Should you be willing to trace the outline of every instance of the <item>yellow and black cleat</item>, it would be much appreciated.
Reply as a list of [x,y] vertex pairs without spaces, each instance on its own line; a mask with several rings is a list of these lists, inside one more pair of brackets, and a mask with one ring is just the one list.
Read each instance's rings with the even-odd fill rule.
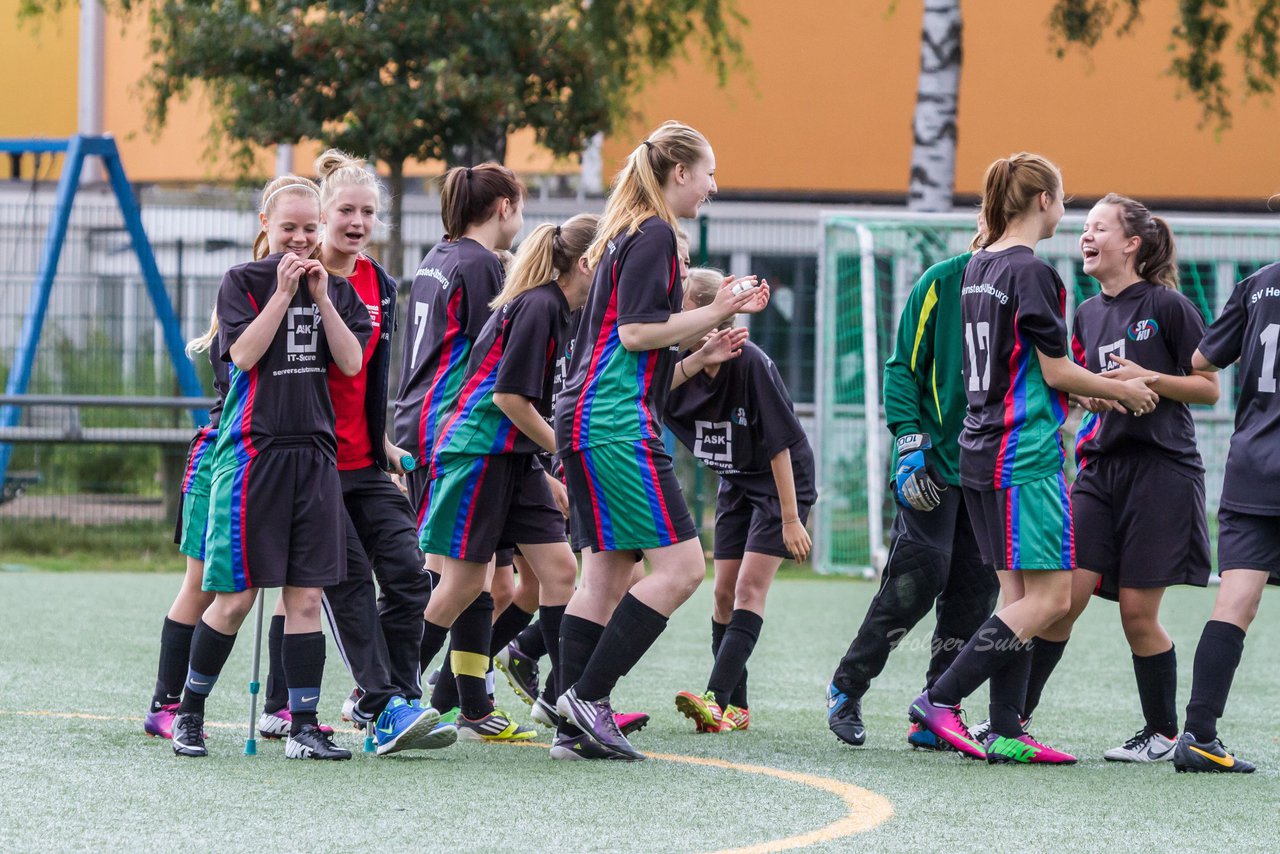
[[1233,773],[1251,773],[1256,769],[1253,764],[1235,757],[1227,751],[1221,741],[1215,738],[1212,742],[1197,742],[1191,733],[1185,732],[1179,739],[1174,751],[1173,764],[1177,772]]

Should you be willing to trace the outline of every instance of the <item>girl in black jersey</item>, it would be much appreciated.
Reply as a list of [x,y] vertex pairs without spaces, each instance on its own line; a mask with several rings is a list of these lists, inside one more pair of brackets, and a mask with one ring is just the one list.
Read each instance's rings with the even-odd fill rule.
[[[368,310],[344,280],[330,277],[320,261],[288,252],[232,268],[224,277],[218,293],[219,351],[228,365],[228,387],[214,455],[203,588],[216,594],[193,633],[187,683],[173,730],[173,751],[182,756],[207,756],[202,730],[205,701],[233,648],[236,633],[262,587],[281,587],[289,630],[284,641],[284,666],[293,721],[285,752],[287,758],[350,759],[350,752],[336,746],[316,721],[326,646],[319,625],[322,590],[346,576],[345,542],[333,412],[326,375],[330,362],[350,377],[360,372],[362,350],[372,330]],[[311,201],[318,220],[319,198]]]
[[[1034,255],[1034,246],[1053,235],[1063,214],[1063,186],[1058,168],[1040,156],[1022,153],[992,163],[984,179],[982,213],[987,229],[963,276],[961,303],[966,358],[963,363],[968,409],[960,439],[961,481],[983,560],[998,569],[1004,604],[972,637],[948,669],[909,706],[908,717],[966,756],[996,762],[1070,764],[1076,759],[1032,740],[1020,723],[1031,660],[1031,640],[1068,613],[1075,556],[1070,506],[1062,470],[1063,453],[1058,432],[1065,416],[1067,393],[1119,400],[1138,415],[1152,412],[1159,397],[1146,386],[1151,377],[1121,381],[1092,374],[1069,359],[1064,315],[1066,289],[1052,267]],[[958,704],[987,679],[991,679],[991,731],[983,744],[973,739],[958,712]]]
[[[1111,193],[1091,208],[1080,241],[1084,272],[1099,281],[1101,293],[1080,304],[1075,315],[1071,345],[1075,361],[1092,372],[1119,379],[1155,376],[1151,388],[1162,397],[1154,412],[1138,419],[1112,401],[1084,398],[1080,401],[1089,412],[1077,431],[1077,475],[1070,491],[1079,569],[1073,576],[1071,610],[1065,618],[1041,632],[1033,650],[1033,666],[1022,717],[1029,718],[1077,620],[1094,592],[1119,602],[1121,623],[1130,646],[1145,725],[1127,742],[1106,752],[1106,760],[1136,762],[1171,759],[1178,732],[1176,702],[1177,669],[1173,643],[1158,618],[1165,588],[1179,583],[1206,586],[1211,562],[1205,511],[1204,474],[1188,404],[1213,404],[1219,395],[1216,375],[1192,369],[1192,355],[1204,332],[1203,319],[1190,301],[1176,290],[1178,279],[1173,237],[1166,223],[1133,199]],[[1171,529],[1186,537],[1169,537]]]
[[[816,497],[813,454],[776,366],[760,348],[745,340],[745,329],[740,337],[722,343],[734,358],[700,367],[690,355],[678,363],[673,390],[667,400],[665,422],[700,462],[722,476],[717,499],[714,548],[715,578],[713,621],[714,664],[704,693],[683,691],[676,695],[676,707],[694,722],[698,732],[747,730],[750,720],[746,692],[746,665],[762,628],[765,598],[784,556],[803,563],[812,547],[804,522]],[[685,309],[690,310],[710,304],[727,279],[719,270],[693,269],[686,278]],[[713,349],[721,342],[711,339],[699,349]]]
[[1175,749],[1173,763],[1177,771],[1250,773],[1255,765],[1229,754],[1218,737],[1217,725],[1224,712],[1236,668],[1240,662],[1246,632],[1255,617],[1266,584],[1280,584],[1280,412],[1277,378],[1277,350],[1280,345],[1280,264],[1270,264],[1237,284],[1219,318],[1211,325],[1191,361],[1197,371],[1215,371],[1238,362],[1238,394],[1235,419],[1219,505],[1218,560],[1221,582],[1211,616],[1204,628],[1195,654],[1191,695],[1186,711],[1184,730]]
[[[373,726],[379,756],[408,749],[445,747],[457,738],[452,725],[435,726],[439,716],[434,710],[420,708],[418,657],[423,612],[431,592],[418,543],[412,509],[386,472],[402,473],[403,452],[386,438],[387,387],[393,335],[396,325],[396,284],[366,252],[386,191],[364,161],[331,149],[316,159],[316,171],[321,177],[321,219],[326,231],[318,255],[331,274],[343,277],[366,308],[374,331],[363,350],[361,371],[350,378],[331,364],[327,373],[334,410],[338,468],[347,520],[346,546],[348,570],[346,580],[325,589],[324,606],[337,647],[358,688],[346,716],[361,725]],[[281,669],[284,636],[289,629],[282,615],[273,617],[268,639],[272,666],[259,730],[269,738],[288,733],[290,717]]]
[[[198,430],[190,446],[181,489],[181,501],[175,542],[186,559],[186,576],[162,626],[157,681],[150,708],[143,722],[146,734],[171,739],[173,718],[177,713],[190,654],[191,638],[200,617],[212,602],[213,594],[202,590],[210,483],[212,476],[213,450],[228,381],[226,365],[217,347],[218,317],[214,310],[208,331],[188,344],[188,354],[207,353],[212,368],[217,401],[210,411],[210,423]],[[262,191],[259,212],[261,230],[252,247],[255,260],[273,253],[290,252],[305,258],[313,253],[319,240],[318,187],[309,179],[287,174],[268,183]]]
[[[441,211],[446,237],[425,256],[415,275],[405,313],[410,327],[405,341],[395,413],[395,443],[413,456],[418,466],[406,476],[411,499],[416,513],[420,546],[423,542],[432,454],[441,429],[460,392],[472,346],[491,313],[490,304],[502,288],[504,270],[494,251],[509,249],[523,225],[524,185],[503,165],[488,163],[473,167],[455,167],[446,174],[441,191]],[[436,613],[450,597],[446,594],[439,605],[428,605],[419,663],[425,666],[441,649],[452,624],[453,632],[448,664],[436,685],[430,704],[446,712],[446,720],[455,716],[448,702],[455,686],[461,709],[485,722],[481,728],[461,726],[459,736],[507,741],[531,738],[535,732],[494,713],[487,686],[493,607],[490,570],[484,590],[455,620]],[[428,553],[427,568],[438,576],[437,589],[456,583],[440,575],[442,557]]]
[[[737,311],[761,311],[767,303],[767,285],[735,294],[730,287],[721,288],[711,306],[683,312],[675,230],[678,217],[692,217],[715,190],[715,157],[707,140],[694,128],[668,121],[635,147],[615,181],[596,240],[587,255],[595,276],[577,335],[569,375],[555,408],[556,440],[568,482],[574,543],[583,547],[583,583],[575,593],[562,624],[561,647],[564,691],[556,706],[568,724],[557,738],[569,739],[584,731],[592,758],[643,759],[616,726],[608,696],[618,679],[630,670],[662,632],[670,614],[693,593],[706,573],[702,550],[661,439],[661,416],[673,376],[675,350],[683,343],[687,347]],[[653,571],[628,591],[637,553],[643,553]]]

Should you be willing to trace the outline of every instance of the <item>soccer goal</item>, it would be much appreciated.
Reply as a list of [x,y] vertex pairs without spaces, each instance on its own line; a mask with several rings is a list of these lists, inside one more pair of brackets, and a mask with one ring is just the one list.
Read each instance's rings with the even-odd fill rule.
[[[886,535],[894,513],[892,491],[887,487],[892,442],[882,412],[882,369],[892,350],[897,321],[906,297],[918,277],[931,265],[966,250],[976,228],[976,216],[964,214],[865,214],[829,213],[822,215],[816,341],[816,450],[820,499],[816,507],[815,563],[823,572],[878,573],[886,558]],[[1196,304],[1208,322],[1217,315],[1239,279],[1280,258],[1280,216],[1224,217],[1167,215],[1176,240],[1182,292]],[[1206,467],[1206,489],[1211,517],[1216,512],[1235,406],[1235,372],[1229,371],[1222,376],[1222,395],[1216,407],[1193,407],[1200,450]],[[1055,237],[1040,244],[1038,253],[1055,266],[1068,288],[1068,321],[1078,303],[1098,293],[1098,284],[1082,272],[1077,241],[1085,216],[1074,212],[1064,218]],[[1065,427],[1068,454],[1079,415],[1075,412]]]

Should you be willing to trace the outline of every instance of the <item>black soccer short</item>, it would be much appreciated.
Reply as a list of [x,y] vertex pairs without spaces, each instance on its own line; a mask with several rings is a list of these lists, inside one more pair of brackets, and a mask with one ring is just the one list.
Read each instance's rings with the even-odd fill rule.
[[[775,496],[750,493],[722,479],[717,498],[714,549],[713,557],[717,560],[740,560],[746,551],[784,558],[792,558],[783,541],[780,500]],[[806,523],[812,506],[798,503],[798,514],[802,523]]]
[[542,469],[533,464],[532,454],[499,454],[479,456],[462,456],[439,465],[429,493],[427,515],[420,534],[420,547],[429,554],[438,554],[472,562],[487,563],[499,549],[509,550],[505,565],[510,563],[510,551],[517,543],[534,544],[564,542],[563,516],[555,506]]
[[1241,513],[1224,508],[1219,510],[1218,563],[1220,571],[1235,569],[1248,569],[1266,571],[1270,573],[1268,584],[1280,586],[1280,516],[1267,516]]
[[1211,556],[1205,508],[1204,474],[1179,464],[1157,451],[1137,450],[1091,458],[1072,486],[1071,500],[1076,532],[1076,550],[1079,567],[1103,575],[1098,594],[1115,601],[1119,588],[1161,588],[1182,584],[1206,587],[1211,570]]

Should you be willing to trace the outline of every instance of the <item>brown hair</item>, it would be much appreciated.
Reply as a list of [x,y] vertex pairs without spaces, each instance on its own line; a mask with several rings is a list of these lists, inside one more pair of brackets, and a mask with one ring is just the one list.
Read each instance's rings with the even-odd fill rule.
[[1179,278],[1173,235],[1166,221],[1159,217],[1153,216],[1145,205],[1131,198],[1115,193],[1109,193],[1098,203],[1117,207],[1125,237],[1139,237],[1141,242],[1135,261],[1135,269],[1144,279],[1177,290]]
[[[700,267],[690,269],[684,285],[684,292],[697,308],[703,307],[712,303],[725,280],[725,275],[722,271],[712,268],[704,268]],[[732,315],[714,328],[719,329],[726,329],[732,325],[734,319]]]
[[1054,164],[1042,156],[1025,152],[1019,152],[1008,157],[996,160],[986,169],[981,206],[981,215],[986,224],[986,231],[979,241],[979,246],[986,247],[1000,240],[1013,220],[1027,212],[1041,193],[1056,194],[1061,183],[1060,171]]
[[677,165],[692,166],[708,155],[710,147],[705,137],[695,129],[670,119],[656,129],[632,151],[614,180],[612,190],[604,211],[596,239],[586,254],[589,262],[594,268],[603,256],[608,240],[620,234],[634,233],[646,219],[656,215],[668,223],[674,230],[679,228],[677,217],[667,204],[662,188],[668,176]]
[[[259,208],[261,214],[269,217],[276,204],[284,197],[310,195],[316,198],[319,206],[321,195],[320,190],[314,181],[297,175],[287,174],[278,177],[269,182],[262,191]],[[259,232],[253,243],[253,258],[258,261],[270,254],[268,237],[265,228]]]
[[506,198],[514,203],[526,196],[526,187],[510,169],[495,162],[487,162],[473,167],[455,167],[447,172],[442,181],[441,194],[441,215],[446,235],[451,240],[459,240],[470,225],[487,221],[493,214],[500,199]]
[[544,224],[537,227],[520,244],[501,291],[490,304],[490,308],[496,309],[512,301],[520,294],[566,274],[586,252],[596,235],[599,217],[592,214],[580,214],[571,218],[562,225]]

